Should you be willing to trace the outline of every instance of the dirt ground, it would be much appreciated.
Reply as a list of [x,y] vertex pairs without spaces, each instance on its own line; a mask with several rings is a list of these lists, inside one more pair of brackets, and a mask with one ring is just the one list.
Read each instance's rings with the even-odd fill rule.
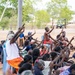
[[[73,37],[71,36],[75,36],[75,24],[71,25],[68,25],[66,29],[63,29],[66,31],[66,35],[69,40]],[[29,31],[33,32],[36,31],[36,35],[35,33],[34,38],[39,38],[37,39],[41,40],[41,37],[44,33],[44,29],[34,29],[32,30],[25,30],[24,34],[25,34],[26,36]],[[8,30],[4,31],[0,31],[0,41],[3,40],[5,40],[8,32]],[[51,34],[52,37],[55,38],[56,38],[56,35],[60,33],[61,29],[54,29],[52,33]],[[2,66],[0,63],[0,75],[2,75],[2,68],[1,70]],[[73,43],[74,47],[75,45],[75,38],[72,43]],[[71,51],[71,55],[75,52],[74,50],[72,53]],[[15,30],[14,32],[16,32]]]

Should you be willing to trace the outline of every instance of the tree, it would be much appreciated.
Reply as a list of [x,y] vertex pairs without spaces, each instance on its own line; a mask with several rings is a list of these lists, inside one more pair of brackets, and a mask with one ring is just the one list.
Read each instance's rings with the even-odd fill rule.
[[50,20],[50,16],[46,10],[40,10],[36,11],[36,14],[35,14],[37,26],[40,27],[41,24],[44,23],[48,23]]
[[2,14],[2,12],[4,8],[3,6],[0,6],[0,17]]
[[12,16],[9,20],[9,23],[8,23],[10,30],[15,29],[16,29],[17,25],[16,27],[17,23],[17,15]]
[[[1,12],[0,10],[0,15],[2,15],[3,11],[5,8],[6,6],[6,9],[3,16],[0,26],[5,28],[7,27],[3,25],[7,25],[10,21],[10,18],[18,14],[16,13],[17,9],[17,1],[19,0],[11,0],[9,1],[5,0],[1,0],[0,2],[0,6]],[[6,19],[7,17],[7,21]],[[4,20],[5,18],[5,22]],[[16,17],[16,19],[17,19],[17,18]],[[4,23],[3,24],[3,22],[4,22]],[[7,22],[7,23],[6,24],[6,22]],[[17,23],[16,24],[17,26]],[[10,26],[10,25],[9,24],[9,26]]]
[[33,14],[34,9],[33,6],[33,1],[31,0],[24,0],[23,4],[24,2],[23,7],[23,21],[26,21],[24,22],[28,21],[29,23],[30,19],[30,18],[29,14]]
[[7,4],[10,6],[14,7],[16,10],[18,5],[18,0],[0,0],[0,4],[1,6],[5,6]]
[[3,18],[3,19],[0,23],[0,27],[4,30],[6,28],[8,28],[8,22],[9,22],[7,17]]
[[70,7],[65,6],[65,7],[61,9],[60,14],[60,15],[59,19],[63,19],[61,18],[66,19],[67,19],[67,22],[72,19],[72,15],[75,13],[68,8]]
[[62,19],[66,19],[68,21],[72,19],[72,17],[73,11],[71,11],[67,3],[67,0],[50,0],[52,1],[48,3],[47,6],[47,10],[49,13],[53,21],[55,18],[57,20]]

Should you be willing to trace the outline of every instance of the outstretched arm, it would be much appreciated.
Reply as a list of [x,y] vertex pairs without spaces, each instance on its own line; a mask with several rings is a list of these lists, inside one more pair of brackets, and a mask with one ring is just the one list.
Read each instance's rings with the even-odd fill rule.
[[[70,43],[71,47],[73,47],[73,45],[74,44]],[[69,43],[69,40],[67,39],[68,40],[64,40]]]
[[10,44],[14,43],[22,32],[24,31],[24,24],[16,33],[12,39],[11,38]]
[[72,37],[72,39],[68,42],[67,46],[69,46],[70,43],[71,45],[71,43],[74,39],[74,37]]
[[61,31],[59,34],[60,36],[63,32],[63,27]]
[[36,30],[33,34],[27,36],[30,37],[36,34]]
[[54,25],[50,31],[50,34],[54,29]]
[[51,40],[52,39],[56,44],[57,42],[54,38],[50,36]]
[[54,25],[51,30],[48,32],[45,33],[47,34],[51,33],[54,29]]

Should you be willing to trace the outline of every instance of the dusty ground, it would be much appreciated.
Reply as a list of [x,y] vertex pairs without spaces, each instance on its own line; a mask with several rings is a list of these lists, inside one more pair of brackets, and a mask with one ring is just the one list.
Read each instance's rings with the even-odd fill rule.
[[[71,36],[75,36],[75,25],[68,25],[67,29],[63,29],[66,31],[66,36],[67,36],[69,40],[73,37]],[[32,30],[27,30],[25,31],[25,35],[27,35],[27,32],[32,31],[32,32],[36,31],[36,33],[34,37],[39,39],[40,40],[41,39],[41,35],[43,35],[44,31],[44,29],[40,29],[36,30],[38,29],[34,29]],[[5,40],[8,32],[8,30],[6,31],[0,31],[0,41],[3,40]],[[51,34],[53,38],[56,38],[56,35],[60,33],[61,29],[54,29],[52,33]],[[2,75],[2,68],[1,70],[2,65],[0,63],[0,75]],[[74,44],[75,47],[75,38],[72,43]],[[70,53],[73,54],[75,52]]]

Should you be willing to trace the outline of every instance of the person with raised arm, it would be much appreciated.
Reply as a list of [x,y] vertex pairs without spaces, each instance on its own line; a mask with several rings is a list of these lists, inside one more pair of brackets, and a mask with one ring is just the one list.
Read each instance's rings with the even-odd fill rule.
[[50,37],[50,33],[53,31],[54,27],[54,25],[50,31],[48,27],[45,27],[45,31],[43,40],[43,44],[48,45],[48,47],[51,46],[51,51],[52,49],[52,39]]
[[[19,51],[19,50],[17,46],[16,41],[21,33],[23,32],[24,26],[24,25],[14,34],[12,34],[8,35],[9,39],[6,43],[6,49],[7,57],[7,61],[10,66],[15,68],[17,72],[19,68],[19,66],[18,68],[19,63],[23,60],[21,56],[20,58]],[[9,72],[10,68],[7,72],[7,75],[9,75],[11,72],[10,70],[10,73]]]
[[[54,57],[52,58],[54,58],[50,64],[50,68],[49,75],[56,75],[54,74],[53,73],[54,66],[58,66],[57,67],[61,65],[64,61],[65,57],[66,59],[67,53],[65,53],[67,50],[67,48],[74,39],[74,37],[72,37],[72,38],[67,45],[63,50],[62,49],[59,55],[58,54],[57,56],[56,52],[52,52],[55,53],[54,56],[56,54],[55,59]],[[62,58],[60,62],[56,63],[54,62],[56,62],[61,58]]]

